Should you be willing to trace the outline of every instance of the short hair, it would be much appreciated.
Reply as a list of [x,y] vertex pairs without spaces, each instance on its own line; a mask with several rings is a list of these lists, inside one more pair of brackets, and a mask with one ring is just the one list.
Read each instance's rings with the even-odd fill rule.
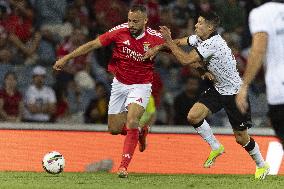
[[200,17],[202,17],[213,26],[215,30],[219,27],[220,23],[220,19],[218,15],[214,12],[210,11],[208,12],[204,12],[200,14]]
[[147,10],[145,6],[141,4],[135,4],[131,6],[129,10],[129,11],[134,12],[139,11],[143,13],[147,14]]

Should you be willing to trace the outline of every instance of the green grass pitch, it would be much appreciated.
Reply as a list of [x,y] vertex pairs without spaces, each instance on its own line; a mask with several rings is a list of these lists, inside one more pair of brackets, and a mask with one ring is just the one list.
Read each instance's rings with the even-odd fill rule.
[[232,189],[284,189],[284,176],[267,176],[266,180],[259,181],[254,179],[253,175],[195,175],[191,174],[171,175],[149,174],[130,174],[128,179],[124,179],[118,178],[116,174],[106,173],[62,173],[58,175],[53,175],[46,173],[22,172],[0,172],[0,189],[27,189],[40,189],[49,188],[56,189],[54,188],[79,189],[89,188],[96,189],[134,189],[138,188],[149,189],[155,188],[162,189],[187,189],[191,188],[198,189],[221,189],[225,188]]

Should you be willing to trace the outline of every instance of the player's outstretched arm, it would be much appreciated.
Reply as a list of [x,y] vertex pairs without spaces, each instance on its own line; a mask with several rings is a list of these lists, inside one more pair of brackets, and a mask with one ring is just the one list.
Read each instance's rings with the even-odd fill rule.
[[[178,46],[174,40],[173,39],[172,41],[170,29],[165,26],[161,26],[160,29],[160,31],[166,43],[166,45],[172,52],[172,53],[178,60],[182,65],[188,65],[194,67],[196,62],[200,62],[202,61],[199,55],[194,48],[193,50],[192,50],[188,53],[184,51],[180,48]],[[184,39],[182,42],[185,43]]]
[[173,40],[176,45],[179,46],[184,46],[188,45],[188,41],[187,43],[188,37],[184,37],[184,38],[175,39]]
[[58,71],[63,69],[64,66],[69,60],[74,58],[85,54],[91,51],[92,50],[102,47],[102,45],[98,37],[96,39],[82,45],[70,53],[66,55],[58,60],[56,62],[53,67],[53,69],[58,70]]
[[153,60],[158,53],[163,50],[167,48],[166,47],[164,44],[160,44],[162,45],[159,45],[149,49],[144,55],[143,59],[145,60],[148,59]]
[[[144,56],[144,60],[147,59],[153,60],[157,54],[161,51],[167,51],[168,49],[166,43],[159,45],[149,49],[145,54]],[[173,40],[175,44],[179,46],[183,46],[187,45],[187,37],[182,38]]]

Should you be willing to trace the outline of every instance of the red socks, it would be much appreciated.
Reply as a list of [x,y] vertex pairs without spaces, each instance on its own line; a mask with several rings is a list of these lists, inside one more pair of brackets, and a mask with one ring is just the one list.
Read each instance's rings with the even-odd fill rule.
[[133,129],[127,129],[127,134],[124,143],[122,158],[122,160],[120,166],[121,167],[125,167],[127,169],[128,166],[131,160],[138,142],[139,134],[139,132],[137,128]]

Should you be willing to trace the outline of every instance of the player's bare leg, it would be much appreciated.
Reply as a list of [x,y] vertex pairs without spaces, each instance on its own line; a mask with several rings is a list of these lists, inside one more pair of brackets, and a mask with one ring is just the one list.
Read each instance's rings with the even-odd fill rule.
[[126,127],[127,113],[128,112],[120,112],[122,113],[114,114],[109,114],[108,117],[108,129],[111,134],[115,135],[120,134],[125,135],[127,134]]
[[[117,134],[126,135],[127,133],[126,123],[127,117],[127,112],[121,112],[123,113],[113,114],[108,114],[108,131],[113,135],[119,135]],[[140,128],[139,128],[141,132],[147,128],[149,131],[150,126],[153,122],[154,119],[155,121],[154,115],[151,115],[151,116],[150,120],[144,123],[139,125]]]
[[154,122],[156,118],[156,110],[154,98],[155,97],[151,96],[148,103],[145,111],[140,120],[139,124],[141,129],[140,128],[139,137],[139,151],[141,152],[145,151],[145,150],[147,146],[147,136],[150,130],[150,124],[151,126]]
[[[140,129],[141,127],[139,134],[139,151],[141,152],[145,151],[145,150],[147,146],[147,141],[146,139],[148,134],[150,130],[150,124],[151,126],[154,122],[156,118],[156,114],[155,112],[150,114],[149,114],[146,120],[142,121],[140,119]],[[142,117],[147,113],[145,112]]]
[[121,178],[125,178],[128,176],[127,169],[130,162],[133,156],[136,147],[138,142],[139,134],[138,128],[139,126],[139,121],[144,112],[144,108],[136,103],[132,103],[128,105],[128,111],[126,124],[127,128],[127,134],[125,138],[122,156],[122,160],[118,171],[118,176]]
[[205,119],[209,114],[211,114],[210,110],[203,104],[201,103],[195,103],[188,113],[188,117],[187,117],[190,124],[194,127],[197,132],[210,146],[212,150],[211,151],[208,157],[204,163],[204,167],[206,168],[210,168],[214,163],[217,157],[224,153],[224,146],[221,144],[219,142],[215,137],[209,125]]
[[242,131],[238,131],[234,130],[234,134],[236,139],[236,142],[242,146],[249,154],[255,162],[256,163],[256,167],[255,178],[258,179],[265,179],[266,175],[269,173],[270,167],[264,160],[261,153],[258,145],[257,142],[255,142],[253,138],[249,136],[247,130]]

